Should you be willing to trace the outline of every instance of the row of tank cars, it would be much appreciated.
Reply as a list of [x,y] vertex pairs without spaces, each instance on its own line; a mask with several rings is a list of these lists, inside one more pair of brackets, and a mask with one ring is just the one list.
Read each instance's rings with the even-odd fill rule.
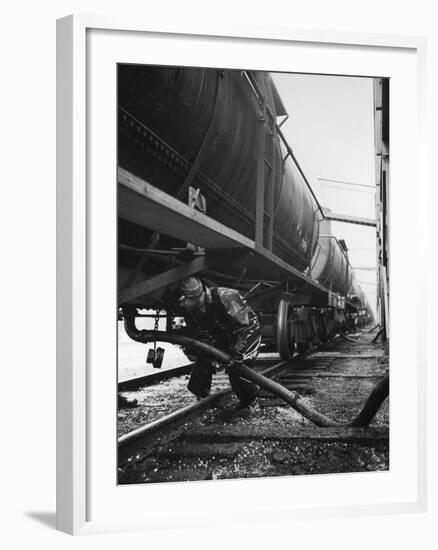
[[118,277],[120,318],[135,317],[145,310],[155,310],[167,319],[166,332],[178,330],[175,321],[181,314],[174,291],[179,280],[188,275],[199,275],[207,284],[237,288],[259,315],[263,328],[263,343],[265,350],[278,351],[283,359],[290,359],[294,353],[327,341],[340,330],[351,330],[372,320],[371,309],[351,267],[345,242],[332,235],[330,225],[281,130],[281,124],[288,116],[271,75],[265,72],[156,66],[118,65]]

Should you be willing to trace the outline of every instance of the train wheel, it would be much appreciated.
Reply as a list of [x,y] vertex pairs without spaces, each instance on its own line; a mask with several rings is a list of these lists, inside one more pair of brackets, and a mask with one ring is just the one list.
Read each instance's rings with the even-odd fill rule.
[[293,323],[292,313],[293,309],[291,304],[285,300],[281,300],[278,307],[277,318],[277,346],[280,357],[284,360],[291,360],[293,356],[295,344],[294,342]]
[[297,351],[300,353],[302,353],[308,350],[309,350],[309,343],[307,342],[298,342],[297,345]]

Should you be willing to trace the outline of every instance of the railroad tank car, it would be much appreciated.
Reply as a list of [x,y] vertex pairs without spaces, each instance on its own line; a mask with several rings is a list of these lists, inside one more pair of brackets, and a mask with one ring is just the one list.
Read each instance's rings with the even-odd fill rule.
[[[312,262],[311,273],[312,277],[330,290],[338,293],[344,296],[348,296],[353,282],[354,273],[349,261],[345,243],[338,240],[332,234],[331,223],[328,219],[320,220],[320,233],[318,242]],[[330,210],[324,207],[324,214],[328,214]]]
[[[243,290],[251,305],[259,314],[264,328],[264,341],[278,349],[282,358],[289,359],[295,348],[305,349],[311,344],[325,341],[341,327],[346,325],[345,300],[357,311],[366,301],[349,262],[346,247],[332,235],[330,222],[324,218],[288,145],[276,135],[277,119],[287,114],[269,73],[211,69],[118,65],[118,161],[119,167],[186,204],[193,186],[205,197],[204,212],[211,218],[253,240],[256,228],[257,184],[260,168],[260,125],[260,106],[257,93],[263,95],[274,122],[264,126],[263,144],[264,154],[264,202],[268,210],[263,217],[267,227],[271,219],[271,253],[304,275],[304,283],[316,282],[314,297],[305,284],[289,285],[287,281],[268,281],[245,279],[245,269],[238,278],[234,273],[227,276],[227,263],[222,264],[221,281]],[[127,288],[136,281],[153,277],[175,263],[174,250],[191,253],[186,243],[163,233],[157,234],[147,223],[140,225],[121,215],[118,226],[119,254],[119,290]],[[152,293],[129,302],[132,307],[165,309],[170,305]],[[356,314],[347,313],[353,321]],[[143,254],[155,250],[156,255]],[[168,327],[172,325],[169,312]]]
[[[119,128],[118,161],[120,166],[166,192],[187,202],[187,180],[190,176],[190,167],[198,163],[198,172],[195,185],[207,199],[207,212],[210,217],[250,238],[254,239],[256,196],[257,146],[257,115],[251,88],[241,71],[188,68],[119,65]],[[316,205],[300,174],[289,158],[284,162],[285,153],[278,140],[272,140],[267,128],[265,138],[267,146],[265,178],[271,177],[272,185],[265,190],[265,203],[272,202],[274,220],[273,253],[301,271],[309,267],[318,240],[319,228]],[[275,117],[286,113],[269,73],[253,73],[256,84],[267,98]],[[120,240],[126,244],[145,245],[151,236],[122,221],[119,228]]]
[[365,307],[366,301],[365,295],[363,291],[358,282],[357,282],[355,277],[353,277],[352,285],[351,285],[350,289],[349,294],[352,300],[357,302],[361,307]]
[[319,240],[317,253],[316,254],[315,263],[311,270],[312,277],[323,285],[332,290],[346,296],[351,287],[352,273],[347,257],[337,239],[331,235],[322,235]]

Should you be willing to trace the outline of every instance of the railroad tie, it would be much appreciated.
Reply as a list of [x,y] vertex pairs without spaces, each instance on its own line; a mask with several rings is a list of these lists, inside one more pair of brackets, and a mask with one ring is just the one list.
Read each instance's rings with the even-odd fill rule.
[[242,446],[241,444],[235,442],[233,443],[222,443],[192,442],[190,443],[183,442],[172,445],[167,449],[160,452],[158,456],[169,458],[196,457],[210,458],[214,457],[225,458],[233,458],[238,453]]
[[204,445],[210,442],[216,442],[214,444],[239,442],[247,440],[279,440],[290,441],[306,439],[310,440],[371,443],[381,441],[388,441],[390,431],[386,428],[370,427],[356,427],[346,426],[318,428],[314,426],[300,427],[237,425],[225,427],[221,425],[210,425],[187,431],[184,436],[186,442],[203,442]]

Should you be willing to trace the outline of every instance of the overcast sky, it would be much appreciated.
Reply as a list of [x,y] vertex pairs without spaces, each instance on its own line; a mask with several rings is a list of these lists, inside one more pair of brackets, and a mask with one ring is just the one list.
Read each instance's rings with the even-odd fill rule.
[[[330,208],[333,212],[371,218],[375,218],[375,189],[360,186],[375,186],[373,99],[373,83],[371,78],[360,78],[274,73],[273,77],[289,116],[282,129],[321,204]],[[345,240],[349,249],[350,262],[357,267],[376,267],[375,229],[333,221],[331,233]],[[356,275],[374,310],[376,303],[376,272],[357,270]],[[337,180],[362,185],[357,186],[325,180]]]

